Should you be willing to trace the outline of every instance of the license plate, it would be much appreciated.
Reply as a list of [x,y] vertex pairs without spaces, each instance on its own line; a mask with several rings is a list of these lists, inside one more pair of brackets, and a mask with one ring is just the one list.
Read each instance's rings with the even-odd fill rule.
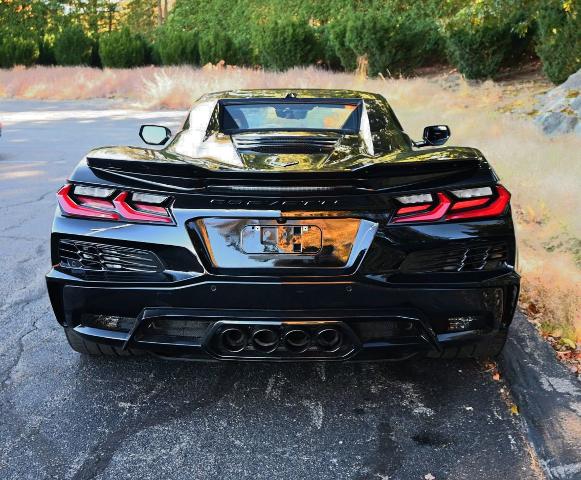
[[266,226],[258,225],[246,225],[241,232],[241,246],[243,251],[248,254],[289,254],[314,255],[320,252],[322,247],[322,231],[317,225],[270,225]]

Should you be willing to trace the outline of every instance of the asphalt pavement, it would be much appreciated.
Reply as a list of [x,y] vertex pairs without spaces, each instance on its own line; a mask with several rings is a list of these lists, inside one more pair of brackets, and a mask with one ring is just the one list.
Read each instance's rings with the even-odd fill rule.
[[111,101],[86,102],[0,101],[0,120],[4,125],[0,139],[0,256],[3,272],[0,283],[0,480],[19,479],[321,479],[543,479],[519,416],[510,413],[508,387],[475,361],[441,361],[415,360],[402,363],[318,364],[242,364],[180,363],[149,358],[119,359],[83,357],[69,348],[50,308],[43,279],[50,266],[49,236],[56,191],[85,152],[95,146],[124,144],[139,145],[138,130],[141,123],[160,123],[174,129],[183,120],[184,112],[143,112],[123,108]]

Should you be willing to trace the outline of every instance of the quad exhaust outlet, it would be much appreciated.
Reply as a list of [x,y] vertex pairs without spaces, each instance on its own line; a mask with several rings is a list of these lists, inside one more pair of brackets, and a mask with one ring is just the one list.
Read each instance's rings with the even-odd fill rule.
[[231,327],[223,330],[220,334],[220,342],[222,347],[226,350],[233,353],[241,352],[245,347],[247,343],[247,336],[245,332],[241,329],[236,327]]
[[303,329],[294,329],[287,331],[284,335],[285,346],[291,351],[296,352],[302,352],[306,350],[310,345],[311,341],[311,337],[309,333]]
[[211,352],[220,357],[237,358],[251,358],[308,359],[342,358],[353,352],[358,345],[358,340],[350,328],[340,322],[330,322],[326,323],[318,322],[291,323],[279,322],[231,322],[225,321],[216,323],[215,327],[209,334],[207,347]]
[[324,350],[328,352],[332,352],[337,350],[341,347],[342,341],[342,334],[338,329],[334,328],[326,328],[321,330],[317,333],[316,340],[318,345]]
[[258,350],[264,352],[271,352],[277,348],[279,341],[279,334],[274,330],[270,328],[259,328],[254,331],[252,335],[252,343],[254,347]]

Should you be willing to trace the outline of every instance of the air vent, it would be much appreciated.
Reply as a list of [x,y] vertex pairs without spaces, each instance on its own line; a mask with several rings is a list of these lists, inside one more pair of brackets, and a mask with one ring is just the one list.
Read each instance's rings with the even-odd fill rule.
[[499,268],[507,261],[507,249],[505,244],[497,244],[472,247],[463,247],[423,251],[411,253],[402,264],[400,270],[411,272],[462,272],[486,270],[491,270]]
[[462,270],[479,270],[497,268],[507,260],[507,250],[505,245],[495,245],[495,246],[471,248],[467,250],[462,262]]
[[352,322],[350,325],[362,342],[384,341],[395,338],[400,337],[417,336],[419,332],[417,327],[414,321],[404,321],[399,319],[383,318],[383,319],[371,321],[362,321]]
[[123,317],[107,315],[91,314],[81,314],[81,325],[88,327],[117,331],[126,332],[131,330],[135,323],[136,319],[131,317]]
[[333,150],[340,137],[336,136],[276,136],[254,135],[245,135],[243,136],[234,136],[233,140],[236,147],[239,151],[244,152],[277,153],[329,153]]
[[161,261],[154,253],[149,251],[111,245],[65,239],[60,239],[59,244],[59,250],[60,266],[66,269],[99,272],[160,272],[164,269]]
[[138,331],[136,338],[137,341],[152,342],[167,342],[168,340],[173,343],[188,342],[196,345],[200,345],[209,327],[213,323],[212,321],[191,319],[182,320],[169,318],[159,318],[154,320],[144,328]]

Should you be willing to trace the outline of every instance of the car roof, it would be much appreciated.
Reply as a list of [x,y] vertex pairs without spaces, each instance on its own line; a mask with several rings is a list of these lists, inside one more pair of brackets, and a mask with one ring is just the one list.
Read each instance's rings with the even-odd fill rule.
[[290,88],[286,89],[250,89],[232,90],[210,93],[202,96],[199,101],[210,100],[250,98],[284,98],[289,94],[295,94],[297,98],[322,98],[363,99],[370,99],[379,100],[384,98],[381,95],[367,92],[352,90],[328,89],[299,89]]

